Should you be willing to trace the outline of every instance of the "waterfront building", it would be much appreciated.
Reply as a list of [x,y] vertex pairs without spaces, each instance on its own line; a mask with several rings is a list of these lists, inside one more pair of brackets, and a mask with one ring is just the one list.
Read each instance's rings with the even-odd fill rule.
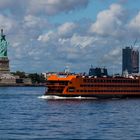
[[93,68],[92,66],[89,70],[89,76],[95,76],[100,77],[109,75],[108,74],[107,69],[105,68]]
[[139,51],[137,50],[135,50],[131,47],[127,47],[123,49],[122,54],[122,72],[123,72],[127,70],[129,74],[136,73],[140,72],[139,71]]

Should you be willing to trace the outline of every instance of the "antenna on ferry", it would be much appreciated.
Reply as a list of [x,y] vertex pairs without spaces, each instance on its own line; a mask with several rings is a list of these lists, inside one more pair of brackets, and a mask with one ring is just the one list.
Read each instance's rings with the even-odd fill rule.
[[114,76],[115,75],[114,71],[115,67],[116,66],[112,65],[112,75]]

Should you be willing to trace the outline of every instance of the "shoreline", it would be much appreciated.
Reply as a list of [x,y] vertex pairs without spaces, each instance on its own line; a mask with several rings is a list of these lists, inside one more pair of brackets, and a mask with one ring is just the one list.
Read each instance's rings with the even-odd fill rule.
[[0,84],[0,87],[45,87],[45,84]]

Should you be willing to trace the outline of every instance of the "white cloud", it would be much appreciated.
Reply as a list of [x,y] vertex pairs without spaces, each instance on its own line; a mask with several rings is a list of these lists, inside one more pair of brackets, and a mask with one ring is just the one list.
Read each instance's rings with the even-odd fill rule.
[[97,18],[96,22],[92,24],[89,31],[93,33],[95,33],[101,35],[115,35],[119,32],[121,27],[123,23],[122,22],[122,18],[124,14],[122,6],[118,4],[112,4],[108,10],[101,11],[97,16]]
[[62,45],[67,44],[68,44],[72,47],[78,47],[83,48],[91,46],[96,40],[94,37],[88,36],[83,36],[76,34],[72,34],[74,35],[70,38],[64,39],[66,38],[59,38],[58,42]]
[[[53,31],[49,31],[48,33],[41,35],[38,37],[38,40],[44,42],[54,42],[55,44],[59,44],[60,46],[66,44],[66,43],[73,47],[82,47],[82,48],[90,46],[95,40],[95,38],[88,35],[80,35],[76,33],[80,27],[80,25],[69,22],[67,22],[63,24],[58,27],[57,30]],[[77,27],[77,31],[76,29]]]
[[42,13],[44,12],[48,15],[53,15],[63,12],[67,12],[78,8],[87,6],[87,5],[89,1],[90,0],[66,0],[68,1],[64,0],[30,0],[29,3],[30,9],[29,7],[28,12],[33,14],[34,12],[34,14],[38,13]]
[[4,13],[5,15],[9,15],[16,18],[21,18],[26,12],[26,11],[29,7],[28,8],[29,3],[28,5],[28,0],[0,0],[0,7],[1,13]]
[[16,5],[15,4],[16,2],[17,4],[18,0],[11,0],[13,1],[9,0],[1,0],[0,3],[0,8],[3,9],[9,7]]
[[122,52],[121,48],[119,47],[117,47],[115,48],[114,49],[109,51],[108,53],[104,55],[102,61],[105,63],[109,63],[110,62],[111,64],[111,61],[116,63],[120,62],[119,63],[121,62],[117,60],[121,60],[120,59]]
[[34,29],[39,28],[37,29],[41,28],[40,29],[47,27],[49,23],[48,23],[47,19],[45,19],[35,16],[32,15],[28,15],[24,17],[23,26],[24,24],[25,28],[33,28]]
[[30,28],[34,27],[33,28],[37,26],[39,23],[40,25],[41,19],[40,18],[30,15],[28,15],[24,17],[25,26]]
[[75,30],[77,26],[75,23],[71,22],[67,22],[58,27],[58,34],[63,35],[61,36],[65,35],[64,36],[66,35],[74,32],[74,28]]
[[[120,67],[121,57],[121,48],[129,41],[134,39],[130,38],[135,34],[138,34],[140,26],[140,12],[134,17],[130,17],[130,22],[128,23],[127,15],[125,15],[125,11],[124,7],[118,4],[113,4],[107,9],[99,12],[97,16],[97,20],[95,22],[91,22],[92,18],[87,20],[83,19],[75,22],[70,20],[64,22],[60,21],[61,25],[53,21],[53,23],[49,23],[50,16],[54,16],[63,12],[68,12],[75,9],[79,8],[84,7],[88,4],[89,0],[23,0],[0,0],[0,8],[1,12],[0,17],[0,26],[6,30],[7,37],[12,47],[8,47],[9,51],[8,55],[11,61],[9,62],[14,70],[37,71],[54,71],[59,71],[64,69],[65,65],[69,64],[71,69],[74,71],[86,71],[91,64],[95,66],[112,66],[114,62],[114,64],[121,69]],[[90,29],[90,33],[88,32]]]
[[39,36],[38,39],[39,41],[46,42],[50,41],[54,42],[58,41],[56,42],[61,42],[65,40],[65,38],[69,38],[70,37],[74,34],[74,30],[76,29],[78,25],[74,23],[70,22],[65,22],[67,23],[64,23],[61,25],[55,28],[57,29],[53,31],[54,30],[49,31],[46,33]]
[[55,34],[53,31],[49,31],[48,33],[40,35],[38,38],[38,41],[47,42],[51,41],[53,40],[51,39],[56,40],[57,36],[56,34],[58,33]]
[[92,44],[95,40],[94,41],[94,37],[86,36],[82,36],[74,34],[71,39],[71,45],[75,47],[76,46],[83,47],[81,48],[88,47],[91,45],[92,45]]
[[0,15],[0,28],[2,28],[6,30],[7,31],[12,30],[12,28],[14,28],[16,26],[16,22],[13,20],[9,18],[2,15]]
[[140,12],[132,19],[131,19],[130,23],[128,25],[130,28],[136,32],[140,32]]
[[89,0],[56,0],[1,0],[0,3],[0,9],[2,9],[4,13],[8,10],[10,13],[11,14],[16,17],[18,14],[19,18],[21,15],[27,14],[36,15],[34,14],[52,15],[50,16],[58,14],[62,12],[66,12],[77,9],[78,8],[86,7],[89,2]]

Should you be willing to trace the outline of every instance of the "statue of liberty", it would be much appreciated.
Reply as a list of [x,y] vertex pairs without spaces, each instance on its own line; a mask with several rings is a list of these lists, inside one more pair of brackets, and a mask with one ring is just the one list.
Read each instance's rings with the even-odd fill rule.
[[3,29],[1,29],[0,40],[0,75],[3,74],[9,74],[10,72],[9,64],[9,60],[7,55],[7,51],[8,43],[6,40],[5,35],[3,33]]
[[0,57],[7,57],[7,49],[8,43],[5,38],[5,35],[3,33],[3,29],[1,29],[0,42]]

